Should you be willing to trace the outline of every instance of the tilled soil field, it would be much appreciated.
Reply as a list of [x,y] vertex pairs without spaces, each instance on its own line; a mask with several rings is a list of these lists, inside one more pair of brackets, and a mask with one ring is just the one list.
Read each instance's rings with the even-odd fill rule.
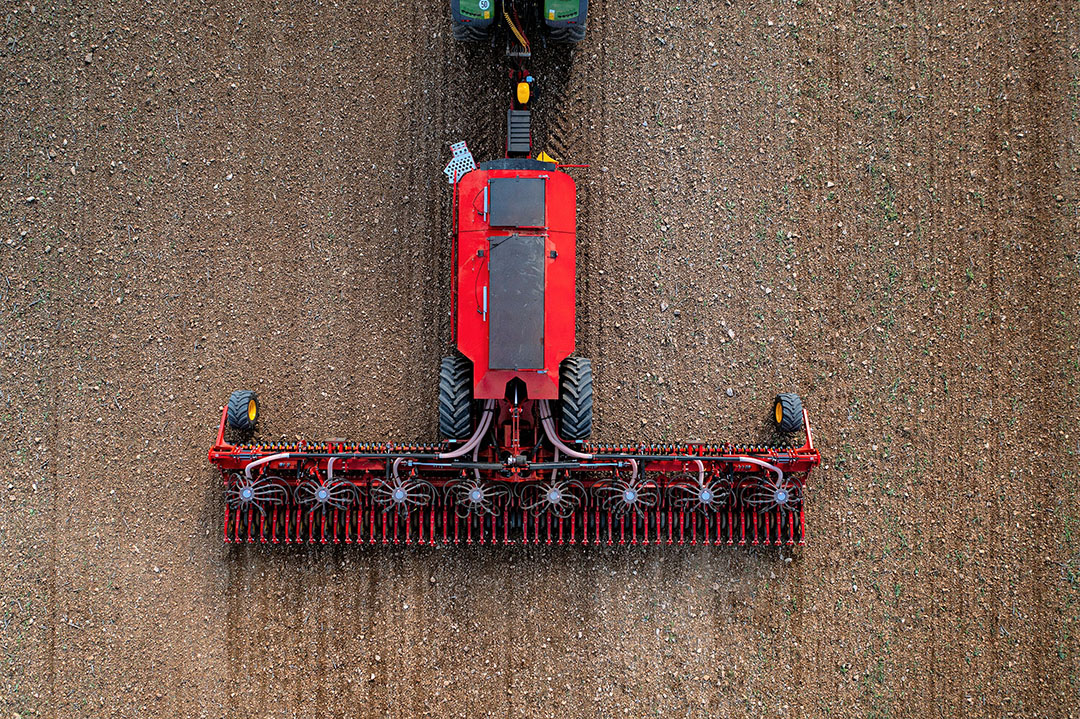
[[451,142],[464,138],[481,160],[498,154],[508,90],[498,48],[463,48],[450,40],[445,2],[155,4],[30,0],[4,9],[0,253],[0,436],[7,460],[0,505],[0,705],[5,717],[642,716],[1062,717],[1080,714],[1078,437],[1080,16],[1072,2],[814,2],[591,2],[589,36],[578,49],[539,51],[536,145],[571,163],[579,185],[579,352],[595,361],[599,440],[748,440],[762,436],[771,395],[792,388],[805,396],[824,458],[809,493],[810,544],[794,553],[720,548],[516,549],[225,548],[221,540],[222,491],[205,455],[229,390],[249,385],[261,392],[264,437],[433,440],[436,368],[449,343],[449,190],[441,174]]

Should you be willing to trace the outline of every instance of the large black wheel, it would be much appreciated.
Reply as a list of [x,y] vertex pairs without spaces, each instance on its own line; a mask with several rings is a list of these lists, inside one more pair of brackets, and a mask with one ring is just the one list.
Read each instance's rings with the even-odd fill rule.
[[488,39],[495,24],[494,20],[498,15],[497,0],[480,0],[476,2],[457,0],[451,0],[452,33],[455,40],[462,42],[476,42]]
[[586,32],[588,0],[579,0],[576,17],[572,14],[556,17],[545,18],[548,28],[548,35],[551,41],[558,44],[578,44],[584,39]]
[[460,355],[442,358],[439,377],[439,427],[441,435],[448,439],[464,439],[472,434],[472,366],[470,361]]
[[470,24],[462,23],[455,21],[452,27],[452,32],[454,40],[460,42],[478,42],[489,38],[489,31],[486,29],[482,30],[473,26]]
[[560,369],[560,399],[561,411],[560,434],[562,438],[570,440],[584,440],[590,436],[592,428],[593,393],[591,360],[585,358],[571,357],[563,362]]
[[227,408],[227,422],[230,428],[246,432],[254,430],[258,415],[258,401],[256,393],[251,390],[238,390],[231,393]]
[[549,29],[549,36],[552,41],[557,44],[578,44],[585,38],[586,29],[584,24],[579,25],[570,25]]
[[791,433],[803,429],[803,409],[800,397],[794,393],[781,393],[774,399],[773,414],[773,421],[777,430],[782,433]]

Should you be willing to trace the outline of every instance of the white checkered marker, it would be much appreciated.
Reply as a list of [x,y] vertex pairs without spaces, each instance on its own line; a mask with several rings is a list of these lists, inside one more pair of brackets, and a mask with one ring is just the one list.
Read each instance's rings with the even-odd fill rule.
[[450,184],[454,183],[456,179],[459,180],[463,175],[477,168],[474,158],[467,147],[465,140],[451,145],[453,156],[444,171]]

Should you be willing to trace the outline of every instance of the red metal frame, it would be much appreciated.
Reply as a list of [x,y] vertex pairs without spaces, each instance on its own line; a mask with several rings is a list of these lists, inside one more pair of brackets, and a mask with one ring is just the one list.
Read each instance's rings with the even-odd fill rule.
[[[804,411],[805,442],[799,447],[719,444],[639,445],[574,445],[593,456],[588,460],[560,460],[540,442],[529,463],[518,465],[509,461],[540,436],[537,404],[530,401],[516,407],[504,401],[495,424],[495,434],[507,441],[481,449],[476,460],[448,461],[438,458],[448,445],[338,442],[233,445],[225,441],[227,415],[223,412],[216,442],[209,454],[227,490],[247,481],[282,487],[281,500],[245,506],[226,501],[223,539],[229,543],[373,543],[388,544],[493,543],[641,545],[684,544],[793,546],[805,544],[805,486],[810,471],[820,463],[808,417]],[[562,481],[581,485],[581,502],[565,517],[527,505],[523,490],[548,480],[554,471]],[[782,468],[789,488],[801,494],[801,501],[764,510],[752,502],[752,493],[761,486],[763,475],[757,461]],[[640,511],[623,511],[606,501],[613,483],[634,475],[655,490],[657,502]],[[731,492],[725,502],[714,507],[688,508],[679,504],[677,488],[695,484],[695,475],[723,484]],[[301,505],[298,497],[303,483],[354,487],[356,496],[343,507]],[[421,505],[399,506],[379,500],[378,492],[397,483],[413,483],[430,489],[429,500]],[[476,480],[482,486],[507,488],[489,508],[465,510],[457,489]],[[334,462],[331,481],[329,463]]]

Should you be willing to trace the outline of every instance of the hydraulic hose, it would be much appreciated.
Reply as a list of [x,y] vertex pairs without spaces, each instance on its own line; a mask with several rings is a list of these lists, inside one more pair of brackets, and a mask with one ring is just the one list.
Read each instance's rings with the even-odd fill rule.
[[512,33],[527,53],[531,51],[529,42],[519,28],[517,24],[507,11],[505,5],[503,7],[503,15]]
[[754,464],[770,470],[776,473],[778,483],[783,482],[784,472],[777,466],[759,459],[743,456],[738,456],[730,458],[736,461]]
[[554,423],[552,418],[549,404],[549,400],[540,400],[541,420],[545,433],[551,443],[560,451],[570,457],[578,459],[592,459],[593,455],[576,451],[567,446],[558,436],[555,430]]
[[[472,456],[472,460],[474,464],[478,462],[478,458],[480,446],[480,443],[477,443],[473,449]],[[474,468],[474,477],[477,482],[479,482],[481,478],[479,469]]]
[[438,454],[438,459],[453,459],[465,455],[478,446],[488,430],[492,421],[495,405],[495,400],[487,400],[479,423],[473,435],[466,443],[454,450]]
[[250,481],[252,470],[261,465],[274,461],[286,459],[290,457],[290,453],[280,453],[254,460],[245,467],[245,478]]

